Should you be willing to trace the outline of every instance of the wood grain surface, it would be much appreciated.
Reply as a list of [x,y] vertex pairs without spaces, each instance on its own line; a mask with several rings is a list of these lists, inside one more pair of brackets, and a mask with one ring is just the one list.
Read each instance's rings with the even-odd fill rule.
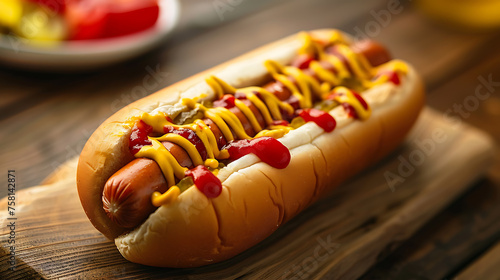
[[[64,168],[46,181],[51,184],[26,189],[17,193],[16,214],[12,216],[1,212],[0,239],[7,240],[11,235],[8,224],[15,221],[15,261],[17,265],[15,271],[9,272],[10,247],[7,242],[2,243],[1,271],[10,279],[22,279],[28,274],[50,279],[65,277],[88,278],[153,278],[178,279],[194,277],[204,279],[301,279],[321,277],[329,279],[356,279],[383,257],[411,236],[432,217],[469,187],[488,167],[492,161],[493,144],[490,138],[481,132],[465,125],[456,125],[445,120],[442,114],[426,109],[405,144],[388,158],[339,188],[327,197],[311,207],[257,246],[226,262],[196,269],[175,269],[153,268],[131,263],[122,258],[112,242],[96,231],[87,219],[79,202],[75,181],[76,160],[69,161]],[[5,197],[0,203],[7,204]]]
[[[494,29],[477,32],[466,32],[452,26],[444,26],[430,20],[413,5],[419,1],[370,0],[275,0],[265,1],[191,0],[182,2],[182,21],[175,33],[155,50],[135,59],[105,68],[85,72],[69,73],[31,72],[0,65],[0,171],[16,170],[18,191],[41,184],[48,175],[59,169],[62,164],[77,156],[93,130],[107,117],[130,102],[198,72],[264,44],[298,31],[319,28],[338,28],[352,34],[362,33],[387,45],[394,56],[411,62],[422,73],[428,89],[427,103],[453,123],[470,124],[487,132],[497,144],[500,140],[500,65],[500,29]],[[500,154],[498,149],[491,153],[494,159],[493,165],[479,181],[468,185],[470,190],[445,207],[395,251],[379,255],[377,261],[361,278],[367,279],[451,279],[459,275],[478,276],[482,279],[499,279],[489,268],[500,262],[494,246],[500,242]],[[67,261],[62,255],[58,258],[39,258],[38,265],[50,273],[54,262],[61,262],[71,271]],[[85,269],[90,275],[94,268],[107,266],[102,257],[89,262]],[[214,8],[214,4],[229,3],[240,3],[231,7],[221,17]],[[40,270],[23,269],[18,276],[24,278],[35,275],[40,278]],[[138,276],[143,268],[134,267],[123,271]],[[476,91],[481,85],[484,98],[475,100]],[[0,197],[7,196],[7,187],[1,187]],[[397,13],[391,12],[390,5],[397,5]],[[149,78],[156,83],[145,84],[144,79]],[[39,257],[47,254],[40,250]]]

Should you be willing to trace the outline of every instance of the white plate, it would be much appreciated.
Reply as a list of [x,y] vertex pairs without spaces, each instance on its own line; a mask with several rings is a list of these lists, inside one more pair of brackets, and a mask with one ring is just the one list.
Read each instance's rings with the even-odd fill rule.
[[0,37],[0,61],[17,67],[40,70],[80,70],[101,67],[132,58],[144,53],[159,44],[175,27],[179,19],[180,9],[178,0],[159,0],[160,14],[155,26],[144,31],[124,36],[114,38],[79,41],[67,41],[58,46],[46,47],[38,47],[23,43],[21,40],[8,36],[4,36]]

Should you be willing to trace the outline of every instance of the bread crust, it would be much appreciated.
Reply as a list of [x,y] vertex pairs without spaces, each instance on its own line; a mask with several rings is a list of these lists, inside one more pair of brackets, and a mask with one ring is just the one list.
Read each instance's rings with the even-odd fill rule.
[[[287,134],[280,141],[289,148],[292,156],[290,164],[284,169],[275,169],[261,162],[253,155],[248,155],[230,164],[219,173],[223,188],[221,195],[210,200],[195,188],[191,188],[182,193],[175,202],[160,207],[140,226],[127,234],[108,219],[102,207],[101,197],[105,181],[119,169],[133,159],[128,150],[128,139],[134,116],[176,103],[182,97],[192,97],[201,93],[208,93],[210,99],[211,89],[202,81],[210,74],[215,74],[236,87],[258,84],[266,78],[265,67],[259,66],[266,59],[273,59],[285,63],[289,62],[300,45],[297,35],[292,35],[180,82],[127,106],[106,120],[94,133],[85,146],[80,157],[77,173],[78,190],[82,204],[87,215],[96,228],[109,238],[113,239],[121,254],[130,261],[147,265],[167,267],[188,267],[205,265],[225,260],[257,244],[309,205],[350,177],[385,156],[401,143],[417,117],[424,101],[422,80],[411,66],[400,87],[386,84],[373,88],[363,94],[368,104],[374,108],[371,117],[364,121],[356,121],[343,117],[340,106],[330,112],[337,117],[338,126],[333,132],[325,133],[313,123],[309,123]],[[332,30],[314,30],[315,36],[326,36]],[[246,68],[244,72],[234,70],[240,67]],[[234,73],[246,73],[243,77]]]

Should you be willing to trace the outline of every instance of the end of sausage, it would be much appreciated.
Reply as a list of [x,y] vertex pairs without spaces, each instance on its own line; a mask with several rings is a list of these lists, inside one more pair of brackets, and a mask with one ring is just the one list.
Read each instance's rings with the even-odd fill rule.
[[102,200],[104,209],[110,219],[119,226],[127,229],[135,227],[143,222],[157,208],[152,205],[151,196],[153,192],[158,191],[162,193],[167,191],[168,187],[160,168],[154,160],[144,158],[140,158],[132,161],[117,172],[107,181],[103,190]]

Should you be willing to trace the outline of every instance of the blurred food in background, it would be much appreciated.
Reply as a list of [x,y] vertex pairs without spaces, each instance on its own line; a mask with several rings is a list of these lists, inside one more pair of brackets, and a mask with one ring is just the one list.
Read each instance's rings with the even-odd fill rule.
[[417,7],[430,17],[440,22],[463,29],[474,31],[479,31],[488,30],[500,27],[500,0],[418,0],[416,3]]
[[15,36],[30,44],[41,45],[52,45],[68,40],[88,40],[117,37],[135,33],[145,30],[154,26],[159,17],[160,9],[157,0],[0,0],[0,34]]

